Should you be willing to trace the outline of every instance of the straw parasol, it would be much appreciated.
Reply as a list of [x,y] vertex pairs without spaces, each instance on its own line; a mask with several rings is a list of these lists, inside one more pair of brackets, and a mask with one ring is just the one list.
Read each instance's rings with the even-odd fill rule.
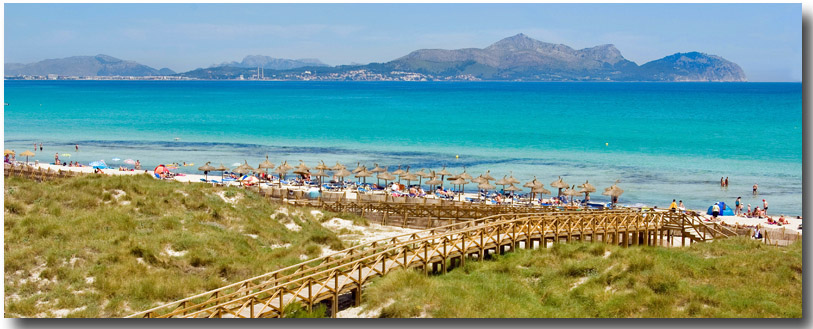
[[495,184],[498,185],[502,185],[503,187],[503,192],[505,189],[505,185],[509,185],[511,184],[506,178],[506,176],[503,177],[503,178],[496,181]]
[[426,168],[422,168],[421,170],[415,173],[419,178],[419,185],[421,185],[421,180],[424,178],[431,178],[434,176],[430,173],[426,172]]
[[514,179],[513,175],[511,171],[510,176],[507,180],[510,184],[520,184],[521,182],[515,178]]
[[480,184],[484,183],[488,183],[488,180],[486,179],[481,175],[479,176],[471,179],[471,182],[474,183]]
[[228,171],[228,168],[226,167],[221,163],[219,167],[216,168],[212,171],[221,171],[221,180],[223,177],[223,175],[225,171]]
[[279,185],[281,188],[282,180],[283,180],[285,175],[288,171],[292,169],[287,163],[287,161],[285,161],[279,165],[274,171],[274,173],[277,173],[279,177]]
[[374,163],[374,168],[369,171],[373,173],[377,173],[386,172],[387,170],[387,169],[383,167],[380,167],[378,163]]
[[7,149],[4,150],[4,155],[16,154],[15,153],[15,152],[11,150]]
[[466,171],[466,169],[464,165],[463,168],[464,169],[462,173],[457,176],[463,178],[467,180],[471,180],[473,177],[469,174]]
[[558,196],[561,196],[562,194],[562,190],[563,188],[567,188],[570,186],[565,182],[564,182],[560,175],[558,179],[558,180],[551,183],[550,186],[559,189]]
[[390,173],[386,171],[382,172],[379,172],[377,175],[377,179],[384,180],[385,180],[385,185],[387,185],[389,181],[395,180],[396,178],[395,176]]
[[[504,188],[504,191],[509,191],[514,192],[519,191],[522,189],[518,187],[517,187],[512,184],[511,184],[506,188]],[[512,196],[512,205],[513,203],[514,199]]]
[[443,184],[444,183],[442,183],[445,176],[449,176],[453,174],[452,173],[446,170],[446,166],[444,165],[442,170],[441,171],[436,173],[436,175],[440,175],[441,177],[441,188]]
[[274,164],[269,161],[268,155],[266,155],[266,159],[262,162],[259,164],[258,169],[266,169],[266,173],[267,171],[267,169],[272,169],[276,166]]
[[491,189],[495,189],[496,188],[495,186],[491,184],[486,180],[485,182],[482,182],[478,184],[478,188],[482,190],[486,190],[487,191]]
[[341,164],[337,161],[335,165],[329,168],[330,170],[337,171],[344,169],[347,167]]
[[362,167],[362,169],[358,172],[355,175],[356,178],[363,178],[364,182],[365,184],[366,182],[366,177],[368,177],[372,176],[372,173],[369,171],[367,171],[366,167]]
[[303,160],[298,160],[300,161],[299,165],[295,168],[294,173],[301,174],[307,174],[311,168],[306,165]]
[[334,175],[341,178],[342,180],[343,181],[345,177],[348,177],[352,175],[352,173],[346,169],[344,168],[342,168],[335,172],[334,171]]
[[491,181],[495,181],[496,179],[490,175],[490,170],[487,170],[487,172],[481,176],[487,180]]
[[205,178],[208,182],[208,172],[210,171],[214,171],[218,168],[216,168],[210,165],[210,162],[206,162],[205,165],[202,166],[198,168],[199,171],[203,171],[205,175]]
[[617,184],[619,181],[617,180],[613,185],[607,188],[605,188],[605,191],[601,194],[604,195],[609,196],[612,198],[611,202],[613,205],[617,202],[617,198],[622,194],[624,193],[624,190],[618,187]]
[[322,177],[331,176],[327,173],[326,173],[324,169],[318,169],[313,175],[317,176],[319,180],[319,189],[321,192],[322,188],[322,184],[323,182]]
[[409,182],[416,180],[418,180],[418,176],[412,173],[407,172],[399,177],[401,179],[403,179],[407,181],[407,185],[409,185]]
[[551,193],[551,191],[546,189],[545,188],[540,186],[541,187],[535,187],[531,189],[531,192],[534,193],[546,194],[550,195]]
[[[461,186],[461,192],[459,195],[459,202],[462,198],[462,194],[466,193],[465,192],[465,187],[463,186],[468,183],[467,180],[461,177],[455,177],[455,179],[451,181],[452,184]],[[453,177],[448,178],[451,180],[452,178]]]
[[246,174],[254,170],[254,168],[248,165],[246,160],[244,160],[245,162],[244,164],[239,166],[232,171],[241,174]]
[[360,166],[360,162],[357,162],[357,167],[351,171],[353,172],[351,173],[358,173],[362,171],[362,170],[366,170],[366,167],[365,167],[361,165]]
[[430,187],[434,187],[436,185],[442,184],[442,181],[436,178],[435,173],[433,170],[432,175],[432,179],[425,182],[426,183],[430,185]]
[[325,165],[324,161],[321,161],[318,165],[313,168],[317,170],[322,170],[322,171],[326,170],[330,170],[330,168],[329,167]]
[[28,163],[28,157],[30,156],[34,156],[35,154],[29,150],[27,150],[20,154],[20,156],[26,156],[26,163]]
[[586,194],[585,195],[585,200],[589,195],[589,194],[596,191],[596,189],[593,185],[588,182],[590,181],[586,181],[585,183],[578,186],[576,186],[583,189],[578,192]]
[[399,176],[407,172],[402,169],[401,170],[402,166],[403,165],[399,165],[397,170],[396,170],[392,172],[391,173],[396,176]]
[[568,196],[570,196],[570,202],[572,205],[573,201],[573,196],[581,194],[579,191],[575,190],[575,185],[571,186],[573,187],[568,188],[563,191],[563,195]]

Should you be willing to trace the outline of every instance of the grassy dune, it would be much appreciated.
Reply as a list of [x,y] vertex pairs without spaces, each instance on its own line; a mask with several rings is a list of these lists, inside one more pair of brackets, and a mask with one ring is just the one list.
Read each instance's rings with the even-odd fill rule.
[[339,217],[367,225],[363,218],[351,215],[312,214],[311,209],[290,207],[283,209],[264,200],[255,193],[240,189],[157,181],[147,176],[98,176],[94,175],[40,183],[18,178],[6,178],[4,195],[5,317],[119,317],[290,265],[320,255],[323,246],[338,250],[346,247],[336,234],[320,225],[319,220]]
[[802,317],[802,245],[800,241],[788,247],[767,246],[745,238],[736,238],[682,248],[631,247],[626,249],[600,244],[560,244],[550,249],[522,250],[499,257],[495,261],[471,262],[444,275],[428,277],[417,271],[399,271],[378,279],[364,293],[364,310],[380,310],[381,317],[411,317],[426,316],[442,318],[513,317],[569,318],[574,317],[623,318],[632,317],[777,317],[798,318]]

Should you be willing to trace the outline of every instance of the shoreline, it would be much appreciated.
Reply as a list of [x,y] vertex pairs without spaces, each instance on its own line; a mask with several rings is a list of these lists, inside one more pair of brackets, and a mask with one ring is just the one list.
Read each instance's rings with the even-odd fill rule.
[[[735,216],[719,216],[714,222],[731,227],[738,226],[754,227],[759,226],[764,230],[768,229],[773,230],[783,230],[801,234],[803,231],[797,228],[804,220],[791,216],[787,216],[786,220],[790,223],[786,225],[776,225],[768,224],[767,218],[750,218]],[[44,170],[57,170],[80,172],[89,174],[93,174],[94,170],[91,166],[76,167],[58,166],[49,164],[38,163],[29,165],[35,168],[41,168]],[[209,182],[202,182],[206,175],[198,174],[184,174],[168,179],[184,183],[200,183],[213,184]],[[150,174],[150,170],[143,171],[144,169],[136,171],[121,171],[117,169],[100,169],[105,175],[129,175]],[[633,206],[626,204],[619,204],[619,206],[636,208],[653,209],[653,206],[636,203],[632,203]],[[711,222],[711,216],[707,215],[705,211],[693,209],[687,209],[687,211],[693,211],[699,214],[705,219]],[[466,192],[461,196],[464,198],[477,198],[479,194]],[[347,199],[356,199],[356,193],[345,191]],[[768,216],[776,220],[779,216],[775,213]],[[663,208],[659,208],[655,211],[668,211],[668,209]],[[216,174],[208,177],[219,177]],[[266,189],[267,187],[260,186],[260,188]]]

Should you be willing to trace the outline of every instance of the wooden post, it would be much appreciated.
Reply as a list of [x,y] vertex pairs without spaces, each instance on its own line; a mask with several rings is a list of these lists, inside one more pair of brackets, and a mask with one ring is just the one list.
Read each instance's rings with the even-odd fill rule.
[[338,311],[338,303],[339,289],[340,291],[338,280],[338,271],[337,271],[335,272],[334,273],[334,293],[331,305],[331,316],[332,318],[336,318]]

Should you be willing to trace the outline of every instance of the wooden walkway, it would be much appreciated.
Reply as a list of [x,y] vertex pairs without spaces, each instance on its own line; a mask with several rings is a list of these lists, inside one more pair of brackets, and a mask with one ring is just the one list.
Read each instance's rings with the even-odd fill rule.
[[637,245],[663,245],[671,242],[676,236],[689,238],[694,241],[704,241],[729,236],[729,232],[720,231],[713,227],[698,223],[695,231],[674,228],[681,223],[691,227],[693,220],[686,215],[666,212],[603,211],[599,212],[551,212],[520,214],[503,214],[434,228],[350,248],[328,256],[311,260],[128,316],[138,317],[283,317],[285,306],[298,301],[310,309],[316,304],[322,302],[329,304],[330,315],[337,314],[340,295],[352,294],[355,305],[360,305],[363,286],[372,278],[384,275],[396,269],[418,269],[425,273],[434,272],[445,273],[449,267],[462,265],[471,260],[481,260],[493,254],[516,248],[533,248],[559,242],[584,241],[632,246]]
[[4,177],[15,176],[40,181],[48,180],[58,178],[71,177],[84,175],[84,173],[74,171],[66,170],[65,171],[61,170],[55,171],[50,169],[44,170],[40,167],[35,168],[27,165],[16,165],[4,164]]

